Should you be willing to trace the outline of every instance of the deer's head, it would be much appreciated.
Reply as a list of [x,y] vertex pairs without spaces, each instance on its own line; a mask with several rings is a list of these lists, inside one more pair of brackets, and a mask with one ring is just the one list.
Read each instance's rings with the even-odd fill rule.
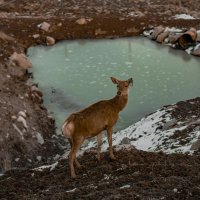
[[117,79],[118,78],[111,77],[112,82],[115,84],[117,84],[117,88],[118,90],[117,94],[121,96],[124,95],[128,95],[130,85],[131,86],[133,86],[133,80],[134,79],[130,78],[129,79],[125,81]]

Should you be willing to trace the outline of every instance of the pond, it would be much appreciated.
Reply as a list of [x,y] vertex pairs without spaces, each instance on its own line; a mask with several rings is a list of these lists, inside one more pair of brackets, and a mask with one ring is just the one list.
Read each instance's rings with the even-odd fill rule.
[[200,95],[200,59],[191,56],[182,51],[176,50],[166,46],[158,44],[142,37],[136,37],[132,38],[91,40],[82,40],[66,41],[60,42],[51,47],[41,46],[32,47],[28,49],[28,54],[33,66],[32,70],[34,77],[32,81],[39,84],[39,89],[44,93],[44,105],[55,115],[57,126],[60,129],[61,124],[70,113],[77,111],[99,100],[112,98],[116,93],[116,86],[111,82],[110,77],[113,76],[123,80],[133,77],[134,83],[132,88],[130,89],[128,106],[121,112],[117,125],[114,130],[120,130],[136,122],[146,115],[165,105],[176,103],[177,101],[184,100],[196,97]]

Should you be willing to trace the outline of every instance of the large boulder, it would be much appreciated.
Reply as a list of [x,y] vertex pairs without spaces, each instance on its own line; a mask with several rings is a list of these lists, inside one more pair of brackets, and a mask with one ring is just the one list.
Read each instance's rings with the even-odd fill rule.
[[159,27],[155,27],[151,35],[151,39],[154,40],[156,40],[158,36],[159,35],[164,32],[165,28],[161,26],[157,26]]
[[11,55],[10,59],[11,63],[13,63],[18,66],[24,69],[27,69],[32,67],[32,64],[28,59],[25,54],[21,53],[19,54],[15,52]]
[[165,39],[169,36],[170,32],[168,31],[166,31],[164,32],[159,35],[158,36],[156,40],[157,42],[162,43],[163,43]]

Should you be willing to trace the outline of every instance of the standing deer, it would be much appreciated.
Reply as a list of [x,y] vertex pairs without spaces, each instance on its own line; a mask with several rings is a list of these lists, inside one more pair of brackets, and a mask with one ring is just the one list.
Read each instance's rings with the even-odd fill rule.
[[74,166],[74,161],[78,168],[80,165],[76,157],[76,153],[77,153],[81,145],[85,139],[97,136],[97,157],[100,161],[100,155],[102,135],[101,132],[105,130],[107,131],[107,134],[109,146],[109,155],[112,160],[116,159],[113,153],[112,144],[112,133],[113,127],[117,121],[119,116],[119,112],[123,110],[126,105],[128,101],[128,97],[129,87],[133,85],[133,79],[131,78],[125,81],[119,80],[111,76],[112,83],[117,84],[117,94],[114,98],[107,100],[103,100],[93,104],[86,108],[78,112],[71,114],[65,121],[62,127],[63,134],[67,137],[69,141],[71,146],[71,150],[69,154],[69,164],[72,178],[76,177]]

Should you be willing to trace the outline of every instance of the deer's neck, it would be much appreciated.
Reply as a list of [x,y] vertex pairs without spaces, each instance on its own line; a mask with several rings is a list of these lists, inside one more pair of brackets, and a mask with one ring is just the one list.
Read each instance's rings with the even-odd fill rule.
[[112,100],[113,104],[116,109],[116,111],[120,112],[120,111],[124,109],[124,108],[127,104],[128,100],[128,94],[117,94]]

